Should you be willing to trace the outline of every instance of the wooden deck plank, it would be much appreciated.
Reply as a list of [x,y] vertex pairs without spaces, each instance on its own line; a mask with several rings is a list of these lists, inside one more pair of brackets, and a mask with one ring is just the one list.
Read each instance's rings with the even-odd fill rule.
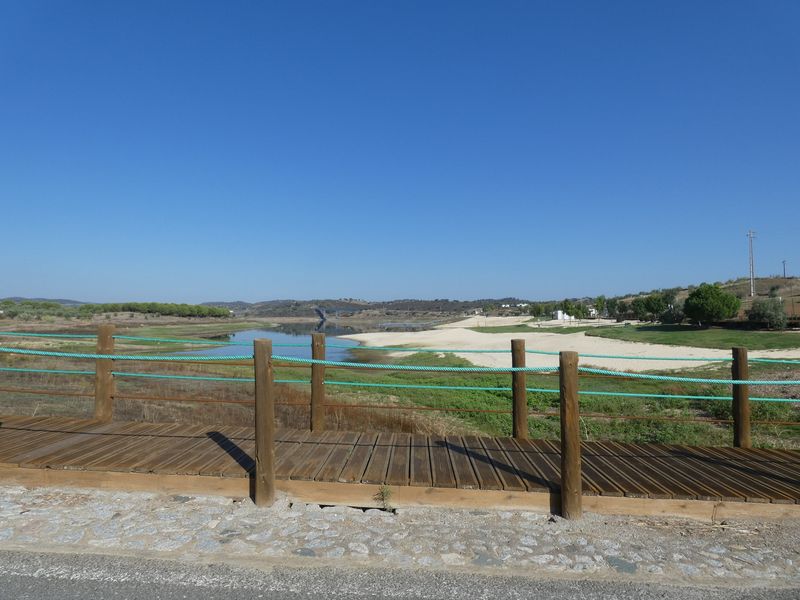
[[543,474],[536,469],[531,464],[525,457],[520,449],[514,442],[512,438],[505,437],[496,439],[497,444],[502,448],[510,463],[513,467],[528,491],[537,492],[549,492],[551,489]]
[[[252,439],[253,428],[230,427],[216,427],[206,432],[199,443],[186,452],[184,457],[172,465],[173,473],[178,474],[198,474],[201,466],[206,464],[212,457],[217,457],[224,452],[219,443],[220,439],[228,440],[238,446]],[[282,443],[277,441],[276,447]]]
[[453,468],[457,488],[462,489],[479,489],[480,485],[478,479],[468,455],[463,439],[459,436],[446,436],[446,442],[451,464]]
[[153,437],[148,448],[144,449],[138,457],[130,457],[123,466],[132,472],[152,472],[153,464],[164,459],[165,455],[171,455],[171,449],[182,442],[204,433],[206,426],[188,426],[176,423],[174,428],[168,429]]
[[480,489],[498,490],[503,489],[503,487],[492,460],[488,455],[481,442],[479,436],[463,436],[466,452],[472,464],[479,481]]
[[84,468],[99,457],[107,455],[119,446],[127,446],[141,434],[145,434],[152,428],[150,424],[130,422],[125,424],[117,430],[100,435],[82,444],[67,449],[49,458],[45,457],[36,461],[38,463],[49,468],[66,468],[74,465],[80,468]]
[[349,432],[343,432],[339,439],[335,442],[332,451],[316,475],[314,479],[318,481],[334,482],[338,481],[339,476],[348,460],[355,447],[360,434]]
[[751,460],[747,458],[753,454],[735,453],[727,452],[727,448],[708,447],[704,451],[725,461],[737,470],[740,470],[761,482],[769,485],[770,489],[778,489],[792,499],[800,497],[800,468],[792,469],[788,463],[763,460]]
[[411,454],[410,477],[410,485],[415,486],[430,487],[432,483],[431,455],[430,457],[428,436],[419,434],[415,434],[411,436]]
[[669,489],[673,498],[686,500],[697,499],[698,492],[696,485],[689,485],[685,479],[671,469],[658,466],[645,456],[637,452],[635,446],[613,442],[605,443],[622,457],[634,468],[645,476],[660,482]]
[[344,483],[355,483],[361,481],[370,459],[372,455],[375,444],[378,438],[378,434],[374,433],[362,433],[356,442],[353,450],[338,477],[338,481]]
[[[47,465],[51,461],[56,460],[63,453],[76,446],[82,448],[96,441],[100,435],[116,431],[126,426],[123,422],[108,422],[106,423],[93,423],[69,433],[62,433],[55,439],[47,443],[20,453],[10,458],[9,462],[16,463],[22,467],[28,468]],[[109,438],[101,438],[107,441]]]
[[480,440],[486,453],[490,460],[496,475],[500,481],[503,489],[515,491],[525,491],[527,488],[521,477],[496,439],[483,436]]
[[530,440],[514,440],[525,458],[531,464],[532,468],[538,472],[549,487],[552,492],[560,492],[560,455],[555,455],[554,451],[547,445],[535,444]]
[[289,479],[298,479],[297,472],[308,470],[307,464],[312,455],[318,458],[322,451],[330,451],[330,447],[323,447],[321,451],[319,446],[329,432],[311,432],[304,442],[301,443],[301,447],[290,455],[283,465],[283,476]]
[[[673,465],[675,469],[679,469],[687,476],[702,483],[716,491],[716,495],[723,501],[730,502],[759,501],[758,497],[754,499],[747,489],[732,482],[726,477],[719,477],[718,473],[707,465],[694,461],[689,458],[691,454],[687,452],[688,447],[653,444],[662,454],[653,460]],[[704,499],[702,495],[697,499]]]
[[389,433],[380,433],[374,448],[373,454],[365,471],[362,481],[368,484],[382,484],[385,482],[395,434]]
[[308,450],[309,444],[304,444],[311,436],[311,430],[303,430],[301,435],[295,436],[291,436],[292,441],[285,441],[281,443],[281,454],[275,454],[275,467],[276,477],[282,479],[289,479],[289,476],[296,463],[296,453]]
[[385,482],[389,485],[397,485],[404,486],[409,484],[410,468],[410,449],[411,435],[407,433],[396,433],[395,436]]
[[[583,456],[581,470],[581,495],[590,496],[602,495],[612,497],[624,497],[624,490],[606,474],[598,470],[592,462]],[[539,447],[542,454],[542,460],[548,462],[559,474],[560,479],[561,457],[560,444],[549,440],[538,440],[533,443],[534,447]]]
[[449,488],[456,488],[456,481],[447,446],[447,442],[443,436],[430,436],[428,441],[431,461],[432,479],[432,485],[436,487]]
[[8,466],[18,466],[18,462],[14,462],[14,457],[31,450],[36,449],[63,438],[64,435],[74,431],[78,431],[87,426],[87,421],[74,419],[62,421],[54,417],[32,425],[28,426],[3,430],[2,441],[2,447],[0,451],[0,464]]
[[719,456],[710,448],[693,447],[692,451],[694,460],[708,464],[717,472],[718,476],[727,478],[728,480],[744,487],[748,490],[748,501],[794,503],[795,495],[790,491],[786,491],[778,481],[769,479],[763,476],[759,478],[753,475],[753,471],[745,466]]
[[123,440],[107,453],[92,458],[83,464],[75,465],[75,469],[84,469],[92,471],[129,471],[124,465],[132,462],[150,447],[156,436],[171,431],[175,424],[164,424],[142,423],[147,426],[139,436]]
[[644,477],[633,469],[612,450],[600,442],[583,442],[582,447],[582,458],[596,467],[601,472],[623,489],[626,497],[651,498],[667,498],[671,497],[668,490]]

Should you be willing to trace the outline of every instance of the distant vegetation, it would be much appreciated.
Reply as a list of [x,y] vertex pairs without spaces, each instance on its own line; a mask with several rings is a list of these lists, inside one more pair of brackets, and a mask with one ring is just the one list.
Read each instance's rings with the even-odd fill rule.
[[98,314],[111,313],[138,313],[168,316],[189,317],[227,317],[231,314],[227,309],[202,305],[148,302],[140,302],[66,305],[51,301],[23,300],[9,300],[0,301],[0,317],[23,320],[36,320],[45,317],[80,318],[88,318]]

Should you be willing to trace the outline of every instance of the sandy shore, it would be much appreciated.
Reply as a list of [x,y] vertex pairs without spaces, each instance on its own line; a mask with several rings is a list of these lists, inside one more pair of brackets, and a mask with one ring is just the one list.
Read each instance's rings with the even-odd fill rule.
[[[368,346],[398,346],[440,349],[450,351],[461,349],[482,349],[503,350],[510,349],[510,340],[523,338],[526,342],[526,349],[552,352],[565,351],[575,351],[581,354],[600,354],[642,357],[657,357],[728,358],[732,353],[728,350],[649,344],[586,336],[583,332],[568,334],[550,333],[532,328],[530,333],[479,333],[467,327],[511,325],[523,322],[528,318],[474,317],[462,322],[449,324],[432,330],[416,332],[379,332],[342,336]],[[661,370],[675,370],[698,367],[710,363],[701,361],[611,359],[583,358],[581,364],[604,368],[634,371]],[[494,367],[511,367],[511,353],[489,353],[483,354],[454,352],[476,365]],[[750,357],[765,357],[800,358],[800,349],[792,350],[752,351]],[[527,366],[553,366],[558,364],[558,356],[542,355],[527,353]],[[403,353],[389,353],[398,357]]]

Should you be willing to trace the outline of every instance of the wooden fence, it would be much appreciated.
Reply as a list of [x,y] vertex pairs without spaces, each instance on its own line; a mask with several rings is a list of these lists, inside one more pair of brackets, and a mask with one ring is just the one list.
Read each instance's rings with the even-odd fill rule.
[[[254,500],[257,505],[268,505],[273,502],[275,491],[275,391],[272,341],[265,339],[254,341],[253,355],[255,410],[255,472]],[[582,515],[581,472],[581,455],[578,356],[576,352],[559,352],[559,384],[561,436],[561,514],[567,518],[578,518]],[[113,417],[115,386],[112,359],[95,359],[94,416],[98,421],[111,421]],[[512,371],[511,376],[513,438],[525,441],[529,436],[528,420],[530,416],[525,371]],[[749,385],[733,385],[733,446],[743,448],[751,448]],[[313,431],[321,431],[325,429],[324,411],[327,406],[325,396],[325,364],[313,363],[311,367],[311,387],[309,428]],[[749,375],[747,348],[733,347],[732,380],[747,380]],[[97,354],[114,354],[114,325],[100,325],[97,338]],[[518,368],[525,367],[526,352],[524,340],[511,340],[512,366]],[[325,360],[325,334],[312,334],[311,357],[318,360]]]

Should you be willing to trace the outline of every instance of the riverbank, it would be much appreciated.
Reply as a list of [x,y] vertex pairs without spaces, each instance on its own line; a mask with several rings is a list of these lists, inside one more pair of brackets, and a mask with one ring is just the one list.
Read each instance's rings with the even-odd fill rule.
[[[680,345],[652,344],[590,336],[583,331],[572,333],[558,333],[549,331],[544,327],[538,329],[531,327],[530,332],[522,331],[491,333],[475,332],[474,327],[522,326],[526,317],[474,317],[466,320],[429,330],[416,332],[382,332],[355,334],[342,337],[357,341],[364,346],[396,346],[442,350],[453,353],[477,365],[489,367],[511,367],[511,353],[459,353],[458,350],[508,350],[512,339],[523,339],[526,343],[526,349],[547,352],[573,351],[583,354],[598,354],[622,357],[642,357],[650,360],[633,360],[626,358],[584,358],[581,364],[630,371],[683,370],[709,364],[714,361],[690,360],[678,360],[682,358],[701,359],[731,358],[731,351],[727,349],[703,348]],[[763,358],[800,358],[800,348],[752,351],[749,356]],[[551,366],[558,363],[556,355],[527,353],[527,366]],[[399,357],[405,353],[391,353]],[[651,360],[659,358],[667,360]]]

